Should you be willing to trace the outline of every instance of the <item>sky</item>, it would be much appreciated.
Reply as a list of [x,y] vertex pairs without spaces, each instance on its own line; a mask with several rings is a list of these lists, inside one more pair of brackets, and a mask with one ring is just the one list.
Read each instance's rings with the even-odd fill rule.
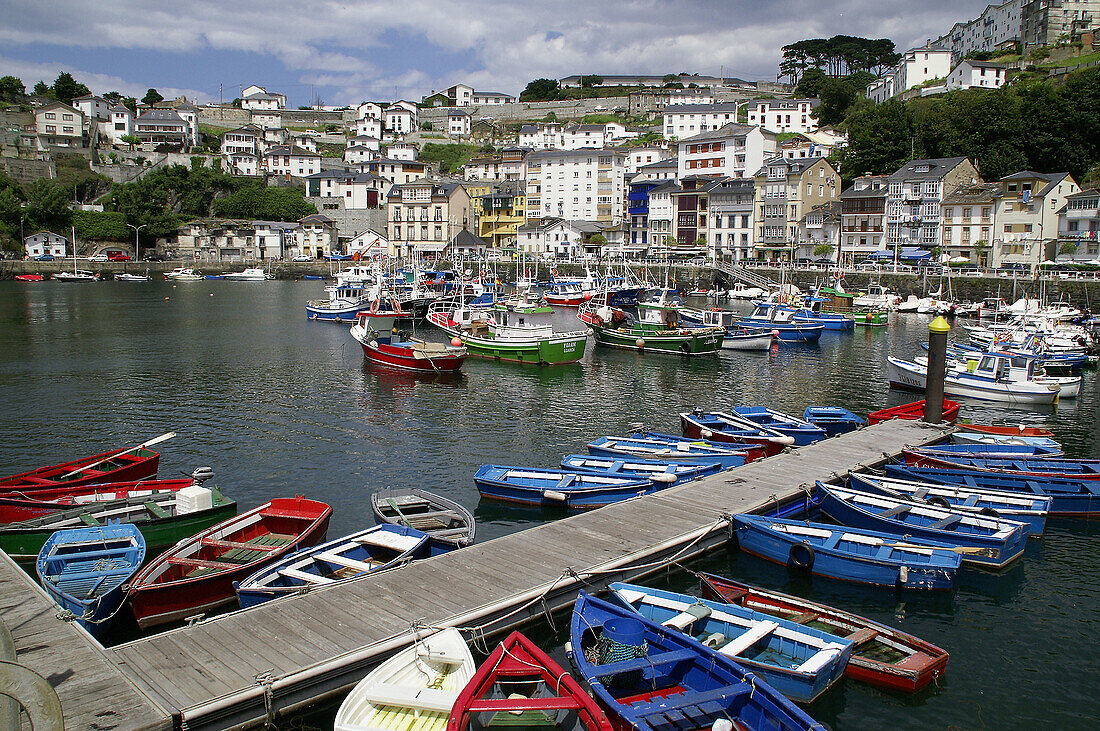
[[49,83],[64,69],[97,94],[115,90],[140,98],[152,86],[168,99],[183,95],[196,102],[230,101],[252,83],[287,94],[290,107],[319,103],[346,105],[366,100],[413,99],[462,81],[480,90],[518,94],[531,79],[579,74],[659,74],[685,72],[758,80],[775,79],[783,45],[802,39],[840,34],[892,39],[901,51],[943,34],[956,22],[978,16],[987,3],[970,0],[675,0],[476,0],[323,1],[311,0],[178,0],[168,4],[143,0],[0,0],[0,75],[17,75],[29,89],[40,79]]

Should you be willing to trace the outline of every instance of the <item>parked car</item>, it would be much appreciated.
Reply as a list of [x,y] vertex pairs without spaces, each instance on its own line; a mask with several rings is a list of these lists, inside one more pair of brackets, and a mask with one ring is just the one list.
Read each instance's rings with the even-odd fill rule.
[[43,262],[48,261],[52,261],[56,258],[52,254],[44,253],[33,258],[37,261],[41,261]]
[[108,261],[115,262],[121,262],[130,261],[131,257],[127,254],[123,253],[119,253],[115,254],[108,254]]
[[295,256],[290,260],[293,262],[308,262],[313,260],[310,256],[304,254],[300,254]]
[[109,258],[106,253],[100,252],[89,257],[88,262],[108,262]]
[[164,254],[153,252],[155,253],[148,254],[145,258],[146,261],[155,262],[166,261],[170,260],[168,256]]

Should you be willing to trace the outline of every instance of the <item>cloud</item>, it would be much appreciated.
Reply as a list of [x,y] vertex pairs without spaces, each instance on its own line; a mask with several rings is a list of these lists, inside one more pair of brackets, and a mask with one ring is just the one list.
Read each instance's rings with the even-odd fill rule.
[[[92,92],[98,94],[115,91],[140,99],[144,96],[150,85],[144,81],[138,82],[129,81],[120,77],[76,68],[68,64],[47,61],[39,62],[31,62],[0,56],[0,69],[4,75],[13,75],[23,80],[28,90],[38,81],[42,80],[49,84],[63,71],[69,71],[76,80],[87,85]],[[184,95],[190,100],[201,103],[211,101],[206,93],[193,89],[156,86],[159,92],[169,100]]]
[[[357,95],[376,98],[396,84],[401,96],[415,96],[460,81],[516,93],[531,79],[581,73],[657,73],[685,71],[755,79],[775,77],[783,45],[803,38],[844,34],[892,38],[901,50],[946,32],[954,22],[976,16],[985,4],[974,0],[838,0],[828,5],[807,0],[788,0],[782,3],[753,0],[558,0],[553,3],[518,3],[513,0],[409,0],[396,3],[301,2],[297,0],[185,0],[161,10],[139,0],[52,0],[6,0],[5,24],[0,30],[0,42],[15,56],[15,49],[54,45],[67,48],[143,50],[185,55],[243,51],[280,64],[283,77],[305,85],[323,79],[329,84],[327,96],[353,102]],[[156,85],[156,78],[136,85]]]

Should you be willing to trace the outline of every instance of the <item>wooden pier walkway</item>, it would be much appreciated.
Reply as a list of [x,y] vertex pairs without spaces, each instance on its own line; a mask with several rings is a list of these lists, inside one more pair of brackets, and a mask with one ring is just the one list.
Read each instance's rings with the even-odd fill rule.
[[600,590],[613,580],[636,578],[662,569],[668,560],[687,560],[729,540],[732,513],[758,511],[797,499],[815,480],[881,461],[884,454],[940,438],[946,430],[913,422],[890,421],[685,485],[541,525],[457,551],[343,585],[315,588],[305,593],[103,650],[89,646],[90,637],[53,618],[53,610],[23,576],[25,587],[3,586],[6,574],[0,573],[5,621],[9,605],[29,602],[42,627],[22,641],[38,644],[35,668],[47,676],[68,673],[74,677],[59,684],[59,692],[69,684],[61,703],[74,728],[91,727],[92,705],[105,697],[112,711],[135,721],[117,727],[158,728],[166,712],[178,728],[199,729],[249,726],[342,694],[377,663],[411,641],[417,627],[478,627],[489,636],[569,606],[579,589]]

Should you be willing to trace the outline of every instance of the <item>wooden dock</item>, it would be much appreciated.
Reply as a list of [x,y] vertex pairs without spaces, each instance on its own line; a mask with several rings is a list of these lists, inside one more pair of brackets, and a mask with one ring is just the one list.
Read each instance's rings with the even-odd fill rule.
[[68,728],[228,728],[254,725],[338,696],[427,625],[478,628],[474,635],[488,637],[570,606],[580,588],[596,592],[612,581],[635,578],[664,569],[670,560],[687,560],[730,540],[732,513],[767,510],[801,498],[816,480],[882,461],[884,454],[940,438],[946,430],[914,422],[890,421],[681,486],[552,522],[343,585],[325,587],[103,650],[78,627],[54,619],[55,609],[38,586],[5,556],[0,559],[0,615],[13,631],[22,661],[52,680],[61,698]]

